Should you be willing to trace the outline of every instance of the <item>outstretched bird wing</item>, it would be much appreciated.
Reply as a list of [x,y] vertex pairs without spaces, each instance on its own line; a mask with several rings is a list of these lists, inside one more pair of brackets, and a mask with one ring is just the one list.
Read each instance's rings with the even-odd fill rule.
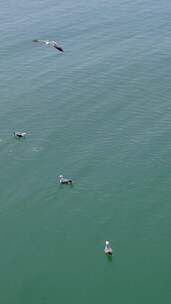
[[60,46],[54,45],[52,46],[61,52],[65,52],[64,51]]
[[49,41],[47,40],[43,40],[36,39],[32,40],[32,42],[41,43],[45,44]]

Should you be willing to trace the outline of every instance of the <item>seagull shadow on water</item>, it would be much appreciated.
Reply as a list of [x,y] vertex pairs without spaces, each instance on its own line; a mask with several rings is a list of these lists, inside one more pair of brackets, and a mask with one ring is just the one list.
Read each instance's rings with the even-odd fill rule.
[[112,263],[113,257],[112,255],[107,255],[107,259],[109,263]]
[[60,189],[73,188],[74,188],[74,187],[73,183],[69,184],[67,184],[67,187],[65,184],[61,184],[61,182],[59,185]]

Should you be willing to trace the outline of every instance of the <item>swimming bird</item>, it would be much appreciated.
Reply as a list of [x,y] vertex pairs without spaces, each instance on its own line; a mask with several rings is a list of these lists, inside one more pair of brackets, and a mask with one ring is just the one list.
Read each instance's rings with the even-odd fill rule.
[[14,136],[17,138],[21,138],[26,136],[27,133],[25,132],[14,132]]
[[105,246],[104,250],[105,254],[110,255],[112,255],[112,249],[109,243],[109,241],[107,241],[105,242]]
[[35,39],[33,40],[32,41],[32,42],[39,43],[52,46],[53,47],[61,52],[64,52],[63,48],[59,46],[57,42],[55,41],[43,40]]
[[59,180],[60,184],[71,184],[74,182],[70,179],[62,177],[64,176],[62,175],[57,176],[59,177]]

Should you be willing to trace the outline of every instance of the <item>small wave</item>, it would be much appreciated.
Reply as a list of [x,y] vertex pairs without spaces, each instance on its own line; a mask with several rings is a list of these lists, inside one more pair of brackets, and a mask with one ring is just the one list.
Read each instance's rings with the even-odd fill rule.
[[32,152],[36,152],[37,153],[39,152],[44,148],[40,147],[33,147],[32,150]]

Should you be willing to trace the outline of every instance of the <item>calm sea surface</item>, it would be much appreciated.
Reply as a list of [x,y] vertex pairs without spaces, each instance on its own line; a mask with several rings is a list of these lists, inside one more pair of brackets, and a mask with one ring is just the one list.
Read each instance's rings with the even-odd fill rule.
[[[76,0],[19,1],[1,0],[0,13],[1,44],[0,49],[0,243],[0,304],[40,304],[65,303],[100,304],[106,302],[120,304],[162,304],[171,303],[171,224],[171,25],[171,0],[107,0],[80,1]],[[57,40],[65,50],[63,54],[50,47],[32,43],[32,39],[42,39]],[[63,187],[58,184],[57,179],[58,174],[74,178],[74,187]],[[105,239],[110,240],[114,252],[112,260],[108,260],[103,251]],[[12,133],[17,130],[29,132],[24,140],[15,140]]]

